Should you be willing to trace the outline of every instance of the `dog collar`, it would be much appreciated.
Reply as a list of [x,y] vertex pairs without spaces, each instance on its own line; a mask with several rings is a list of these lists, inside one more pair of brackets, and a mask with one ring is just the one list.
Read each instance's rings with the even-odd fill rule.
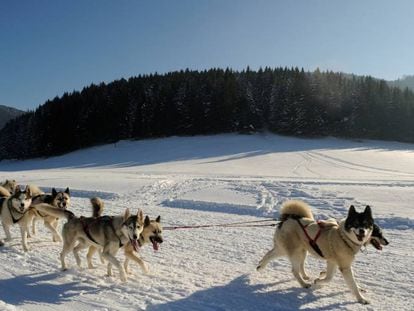
[[[340,232],[340,236],[344,242],[352,251],[352,252],[356,254],[360,249],[363,246],[359,244],[358,244],[353,241],[348,237],[344,234],[343,229],[343,227],[341,227],[339,231]],[[348,242],[348,241],[352,243],[353,245],[350,245]],[[355,250],[356,247],[358,247],[359,248]],[[354,245],[354,247],[352,246]]]

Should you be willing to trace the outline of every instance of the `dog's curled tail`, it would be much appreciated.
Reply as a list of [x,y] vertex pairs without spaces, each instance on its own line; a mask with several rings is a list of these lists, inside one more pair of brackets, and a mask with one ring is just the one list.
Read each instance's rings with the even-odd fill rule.
[[289,218],[307,218],[314,219],[310,206],[304,202],[299,200],[290,200],[283,203],[283,204],[280,211],[280,221],[284,221],[288,219]]
[[27,185],[28,190],[29,189],[32,196],[33,197],[44,194],[46,193],[37,186],[32,184],[28,184],[30,185]]
[[73,212],[67,210],[63,210],[59,208],[57,208],[49,204],[45,203],[41,203],[32,206],[33,208],[42,213],[59,218],[65,218],[69,220],[70,219],[74,218],[75,216]]
[[90,201],[92,205],[93,211],[93,217],[98,217],[102,215],[104,207],[104,202],[98,197],[93,197],[95,198],[91,198]]

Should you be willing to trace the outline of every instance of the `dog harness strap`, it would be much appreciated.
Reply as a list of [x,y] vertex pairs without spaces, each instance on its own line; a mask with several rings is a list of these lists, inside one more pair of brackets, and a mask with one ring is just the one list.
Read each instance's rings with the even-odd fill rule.
[[319,237],[321,233],[321,229],[322,225],[318,222],[317,222],[319,229],[314,239],[311,238],[307,232],[306,229],[309,224],[305,225],[303,225],[300,221],[300,219],[296,219],[298,223],[302,229],[309,242],[311,246],[318,255],[324,258],[323,254],[316,242]]
[[120,248],[123,247],[123,244],[120,237],[117,235],[116,230],[113,224],[113,217],[111,216],[104,216],[102,217],[107,217],[107,220],[105,221],[108,221],[116,237],[118,238],[119,242],[119,246]]
[[90,231],[88,225],[84,220],[84,217],[80,217],[80,220],[84,231],[88,238],[93,242],[99,245],[101,245],[91,236]]
[[42,214],[40,211],[36,210],[37,214],[41,217],[45,217],[49,215],[46,214]]

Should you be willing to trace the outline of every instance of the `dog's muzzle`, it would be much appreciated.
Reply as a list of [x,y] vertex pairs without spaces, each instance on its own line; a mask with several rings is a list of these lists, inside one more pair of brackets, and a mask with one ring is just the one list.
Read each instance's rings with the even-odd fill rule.
[[153,246],[154,251],[158,251],[159,249],[159,244],[163,243],[163,239],[161,237],[157,236],[152,236],[151,235],[150,240]]
[[371,241],[370,241],[373,246],[378,250],[382,250],[382,247],[380,243],[377,239],[373,238],[372,237]]
[[361,229],[359,229],[358,232],[354,231],[355,234],[358,240],[358,241],[363,242],[366,237],[365,230]]

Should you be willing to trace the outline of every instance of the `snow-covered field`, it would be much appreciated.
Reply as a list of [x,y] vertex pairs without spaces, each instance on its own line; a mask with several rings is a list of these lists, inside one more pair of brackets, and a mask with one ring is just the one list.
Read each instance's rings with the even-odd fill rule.
[[[150,275],[144,275],[138,266],[132,264],[128,282],[120,283],[116,269],[114,278],[105,276],[106,269],[96,258],[97,270],[78,269],[71,254],[67,257],[72,268],[62,273],[58,259],[62,244],[51,242],[51,236],[40,222],[38,235],[30,239],[30,252],[24,253],[20,244],[20,233],[17,227],[12,231],[14,239],[0,250],[0,310],[256,310],[412,310],[414,301],[414,255],[412,243],[414,239],[414,145],[388,142],[368,141],[350,141],[335,139],[296,139],[267,134],[249,136],[225,135],[122,142],[75,152],[59,157],[19,162],[7,161],[0,162],[0,180],[13,177],[22,184],[33,183],[46,189],[70,187],[72,195],[72,210],[79,215],[90,215],[89,198],[96,195],[105,200],[107,214],[120,214],[127,206],[133,210],[141,208],[152,217],[161,215],[164,225],[215,224],[264,219],[277,216],[278,207],[285,199],[302,199],[310,204],[318,218],[344,218],[350,203],[362,208],[366,204],[371,205],[377,222],[382,226],[390,244],[381,253],[370,247],[357,256],[354,266],[356,278],[367,291],[365,295],[372,303],[366,307],[356,303],[338,272],[330,285],[317,289],[302,289],[294,279],[287,259],[280,259],[271,263],[263,273],[254,272],[257,262],[272,245],[273,228],[210,228],[187,230],[164,231],[164,243],[156,254],[148,245],[142,249],[142,255],[150,267]],[[325,265],[309,257],[307,268],[315,278]],[[5,237],[2,228],[0,237]]]

